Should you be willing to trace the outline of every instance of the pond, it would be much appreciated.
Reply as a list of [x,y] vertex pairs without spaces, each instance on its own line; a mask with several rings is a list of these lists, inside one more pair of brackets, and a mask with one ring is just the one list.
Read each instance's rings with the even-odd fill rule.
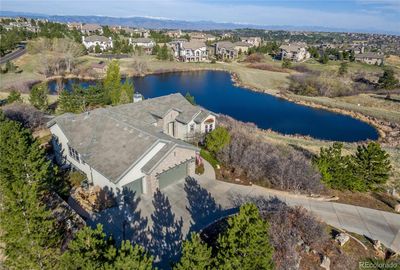
[[[229,73],[220,71],[199,71],[197,72],[186,72],[151,75],[132,78],[136,92],[140,92],[146,98],[151,98],[178,92],[184,95],[188,92],[195,97],[196,103],[214,112],[228,115],[243,122],[252,122],[260,128],[273,130],[285,134],[291,134],[308,135],[318,139],[349,142],[355,142],[368,139],[375,140],[379,137],[375,128],[364,122],[349,116],[296,104],[274,96],[249,90],[242,87],[234,86]],[[73,84],[78,83],[85,87],[96,83],[96,81],[81,81],[74,79],[70,79],[63,82],[62,86],[69,90]],[[56,93],[60,85],[55,81],[50,81],[49,88],[51,93]]]

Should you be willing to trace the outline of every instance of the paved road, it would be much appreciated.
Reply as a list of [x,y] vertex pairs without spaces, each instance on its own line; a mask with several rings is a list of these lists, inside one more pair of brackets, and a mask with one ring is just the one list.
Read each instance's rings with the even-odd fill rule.
[[19,57],[26,53],[26,48],[18,48],[18,49],[0,58],[0,64],[3,64],[7,62],[7,61],[11,61],[18,58]]

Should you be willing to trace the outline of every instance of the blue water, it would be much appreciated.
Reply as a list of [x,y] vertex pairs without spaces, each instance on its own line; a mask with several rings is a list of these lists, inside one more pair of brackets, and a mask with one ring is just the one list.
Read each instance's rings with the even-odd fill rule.
[[[285,134],[293,134],[308,135],[315,138],[335,141],[354,142],[369,139],[374,140],[378,138],[378,133],[374,128],[366,123],[348,116],[300,105],[266,94],[255,92],[232,84],[230,73],[218,71],[200,71],[195,72],[171,73],[132,78],[135,86],[135,91],[140,92],[146,98],[151,98],[178,92],[184,95],[188,92],[195,97],[196,103],[214,112],[228,115],[240,121],[255,123],[260,128],[273,130]],[[63,87],[70,90],[74,83],[79,83],[84,87],[97,83],[93,81],[80,81],[71,79],[64,82]],[[57,92],[57,82],[49,82],[49,88],[52,93]]]

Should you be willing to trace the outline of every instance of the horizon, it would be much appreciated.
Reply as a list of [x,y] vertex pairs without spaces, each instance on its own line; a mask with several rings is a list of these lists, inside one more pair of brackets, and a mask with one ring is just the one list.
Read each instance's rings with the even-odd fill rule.
[[[280,2],[274,1],[246,1],[236,0],[228,4],[223,0],[218,0],[213,3],[207,0],[200,0],[184,1],[180,0],[148,1],[115,1],[111,3],[102,0],[98,1],[90,0],[79,1],[79,8],[73,4],[78,2],[61,0],[57,1],[57,6],[50,4],[51,0],[40,0],[33,3],[25,0],[17,0],[11,1],[7,0],[2,2],[1,12],[30,13],[34,15],[53,16],[93,16],[125,19],[139,17],[158,20],[182,21],[195,23],[200,22],[207,22],[266,27],[291,27],[304,28],[304,31],[310,31],[305,28],[312,28],[316,31],[327,31],[323,29],[336,29],[340,32],[362,32],[400,35],[400,1],[386,0],[381,1],[375,0],[325,1],[284,1]],[[356,9],[357,13],[349,12]],[[189,4],[192,8],[188,9]]]

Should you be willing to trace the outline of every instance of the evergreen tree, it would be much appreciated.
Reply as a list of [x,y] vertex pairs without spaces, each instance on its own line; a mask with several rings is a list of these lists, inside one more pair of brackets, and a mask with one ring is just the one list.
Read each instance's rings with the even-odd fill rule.
[[224,146],[230,143],[230,135],[227,129],[221,126],[219,126],[211,132],[206,136],[206,145],[208,150],[214,154],[215,154],[221,150]]
[[284,59],[282,62],[282,68],[290,68],[292,64],[290,60],[288,59]]
[[399,80],[395,77],[393,69],[387,68],[384,71],[384,72],[378,81],[379,85],[383,88],[389,90],[393,89],[397,87],[399,83]]
[[36,108],[43,111],[47,110],[48,106],[48,99],[47,97],[48,93],[48,89],[47,84],[39,84],[34,86],[31,90],[29,98],[30,103]]
[[149,257],[143,248],[137,245],[133,246],[129,241],[123,241],[119,249],[116,248],[114,242],[111,237],[107,237],[104,232],[101,224],[97,224],[96,228],[85,227],[78,232],[74,240],[69,243],[68,250],[61,256],[61,263],[62,269],[69,269],[73,270],[78,269],[107,269],[128,270],[132,269],[147,270],[152,269],[152,257]]
[[127,78],[123,84],[122,84],[121,88],[121,92],[118,104],[121,104],[132,103],[133,99],[134,90],[134,86],[132,81],[128,79]]
[[254,204],[246,204],[240,207],[239,214],[233,217],[228,220],[228,231],[218,239],[218,252],[217,259],[218,269],[274,269],[272,257],[273,253],[273,248],[269,241],[269,233],[268,235],[269,224],[261,218],[257,208]]
[[153,258],[148,255],[143,248],[138,245],[132,246],[129,241],[123,241],[120,248],[118,249],[116,258],[115,258],[113,263],[109,264],[106,264],[105,269],[114,270],[133,270],[131,269],[140,270],[152,270]]
[[169,55],[168,48],[165,43],[158,52],[157,55],[157,59],[160,60],[167,60],[169,59]]
[[332,147],[326,148],[321,148],[320,155],[316,157],[313,161],[319,170],[322,177],[322,181],[330,187],[334,189],[340,189],[338,190],[346,189],[355,191],[357,190],[361,191],[364,190],[364,186],[362,182],[357,178],[354,172],[354,164],[350,156],[342,156],[343,143],[334,143]]
[[385,184],[388,179],[391,168],[389,157],[388,153],[381,149],[380,144],[375,142],[371,142],[367,145],[362,145],[357,147],[357,151],[354,157],[354,162],[355,162],[357,177],[361,179],[359,180],[364,182],[365,188],[367,190],[372,190],[376,189],[378,185]]
[[51,188],[52,169],[49,161],[47,161],[43,150],[29,132],[18,123],[7,119],[1,114],[0,119],[0,203],[0,226],[1,230],[0,241],[4,243],[6,259],[5,265],[12,269],[44,269],[57,268],[60,242],[61,238],[56,228],[55,222],[51,215],[42,202],[45,190]]
[[186,100],[188,100],[192,105],[196,105],[195,99],[194,96],[192,96],[188,91],[185,95]]
[[340,76],[342,76],[346,74],[347,74],[348,70],[348,66],[347,62],[342,62],[340,65],[338,72]]
[[61,262],[63,269],[100,269],[108,262],[112,262],[115,257],[117,252],[112,239],[103,232],[102,224],[98,224],[95,230],[89,227],[85,227],[76,234],[75,238],[68,246],[68,250],[62,255]]
[[319,61],[319,62],[323,64],[327,64],[329,60],[328,54],[325,52],[324,54],[320,56]]
[[119,103],[119,101],[121,90],[121,78],[119,65],[118,61],[114,60],[109,63],[107,70],[106,76],[103,82],[104,91],[104,95],[106,103],[107,104],[111,104],[115,105]]
[[173,269],[180,270],[200,270],[213,269],[214,260],[212,257],[212,250],[205,244],[201,240],[199,234],[192,233],[189,240],[184,241],[183,245],[182,256],[179,263]]

